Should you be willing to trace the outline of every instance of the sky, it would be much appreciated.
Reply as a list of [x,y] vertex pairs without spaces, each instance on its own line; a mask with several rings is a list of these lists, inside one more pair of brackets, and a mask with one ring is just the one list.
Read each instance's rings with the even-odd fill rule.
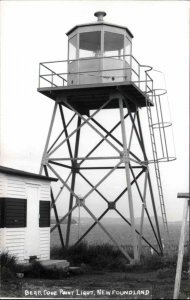
[[39,62],[67,59],[67,39],[66,32],[77,24],[92,22],[96,21],[93,13],[99,10],[106,11],[107,15],[105,21],[128,27],[134,36],[133,43],[133,54],[142,64],[151,65],[155,70],[160,70],[164,73],[173,127],[175,149],[177,160],[167,163],[160,164],[168,219],[173,222],[182,218],[183,200],[177,198],[177,192],[188,192],[189,177],[189,5],[188,1],[1,1],[1,85],[1,134],[0,163],[5,166],[38,173],[41,159],[49,125],[53,104],[51,100],[37,92]]

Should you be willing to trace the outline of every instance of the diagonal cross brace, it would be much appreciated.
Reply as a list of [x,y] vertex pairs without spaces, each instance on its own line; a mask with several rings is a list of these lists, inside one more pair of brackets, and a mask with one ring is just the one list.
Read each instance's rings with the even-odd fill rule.
[[[87,158],[98,148],[109,135],[110,134],[121,124],[121,121],[120,121],[108,132],[107,133],[104,137],[104,138],[101,139],[96,146],[94,146],[90,152],[86,155],[86,159]],[[85,158],[83,158],[83,160],[79,163],[82,164],[85,160]],[[126,116],[127,118],[129,114],[127,113],[124,117],[125,120]]]
[[110,175],[111,175],[111,173],[115,171],[117,168],[122,162],[120,160],[120,162],[116,164],[116,166],[107,173],[94,187],[83,197],[84,201],[94,190],[96,190],[99,185]]
[[69,212],[62,217],[57,224],[56,224],[51,228],[50,232],[52,232],[64,221],[67,217],[68,216],[71,214],[78,205],[77,204],[73,206],[69,211]]
[[[102,137],[104,137],[93,125],[88,122],[102,109],[111,101],[110,99],[107,101],[97,110],[88,118],[86,119],[76,110],[65,100],[63,99],[62,101],[73,111],[84,121],[81,125],[70,134],[69,134],[67,138],[56,146],[49,154],[49,156],[51,155],[60,147],[74,134],[83,126],[86,124],[87,124],[92,128]],[[116,151],[120,153],[120,152],[110,141],[106,140],[110,146],[112,146]]]
[[[65,131],[64,128],[52,144],[51,146],[47,151],[48,154],[53,148],[60,138]],[[75,113],[71,118],[69,122],[66,124],[66,128],[68,128],[68,127],[71,123],[76,115]]]
[[64,181],[58,173],[48,164],[47,165],[52,172],[58,177],[56,178],[60,178],[59,179],[69,191],[77,200],[78,198],[78,197],[71,188],[67,185],[66,181]]
[[[127,224],[131,226],[131,224],[120,212],[116,209],[115,209],[117,212]],[[155,246],[152,246],[142,235],[142,239],[154,250],[158,255],[160,253],[153,247]],[[138,235],[140,234],[138,230],[136,228],[135,231]]]
[[[94,227],[97,223],[98,222],[94,222],[80,238],[75,244],[75,245],[79,243]],[[118,196],[114,201],[115,204],[122,196],[127,190],[127,188],[125,188]],[[98,219],[98,220],[102,219],[105,214],[109,211],[109,208],[107,208]],[[143,169],[136,177],[136,179],[140,177],[144,171]],[[131,186],[135,181],[134,179],[131,183]]]
[[94,129],[95,132],[103,138],[104,138],[107,143],[119,153],[120,153],[120,151],[114,144],[109,141],[110,140],[105,139],[104,135],[102,134],[89,122],[96,114],[97,113],[112,100],[109,100],[103,105],[94,113],[87,119],[86,119],[76,110],[65,100],[62,101],[72,110],[83,120],[84,120],[84,121],[81,126],[85,123],[86,123],[93,129]]
[[[54,205],[53,203],[52,206],[53,208],[53,204],[54,206],[56,202],[60,196],[64,188],[64,183],[63,185],[60,189],[60,190],[55,198]],[[67,183],[72,173],[71,171],[67,177],[65,182]]]
[[[79,171],[79,174],[90,186],[94,188],[93,184]],[[109,202],[103,194],[96,188],[95,187],[95,191],[103,198],[101,199],[105,200],[108,204]]]
[[99,221],[94,215],[88,208],[85,204],[82,204],[82,205],[84,208],[94,220],[101,228],[112,241],[120,250],[123,254],[129,261],[131,264],[133,261],[133,260],[129,255],[117,242],[106,229]]
[[[84,240],[84,238],[94,227],[97,223],[97,221],[95,221],[86,231],[79,239],[74,245],[75,246],[80,243],[80,240],[81,242],[83,238]],[[108,208],[96,219],[99,221],[104,217],[109,210]]]

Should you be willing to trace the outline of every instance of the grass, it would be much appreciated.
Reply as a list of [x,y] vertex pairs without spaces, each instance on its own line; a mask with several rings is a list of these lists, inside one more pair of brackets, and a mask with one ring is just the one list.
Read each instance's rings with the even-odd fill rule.
[[[17,297],[21,295],[21,287],[34,288],[38,289],[42,284],[49,289],[61,288],[63,284],[72,288],[89,289],[109,288],[112,287],[119,289],[134,288],[141,288],[147,286],[152,286],[153,294],[153,299],[169,299],[172,295],[175,275],[177,254],[173,252],[163,257],[155,255],[151,255],[146,252],[142,258],[141,263],[134,265],[126,264],[127,262],[122,253],[115,247],[109,244],[99,245],[90,245],[82,243],[76,247],[72,247],[65,251],[58,247],[54,248],[51,254],[53,259],[67,259],[73,266],[82,266],[85,274],[81,276],[70,276],[55,269],[50,271],[44,268],[39,262],[35,261],[30,265],[28,269],[24,271],[26,277],[22,280],[12,280],[17,272],[21,271],[15,258],[5,253],[0,255],[1,268],[4,267],[4,277],[6,280],[1,287],[1,292],[3,296],[8,297],[12,296]],[[182,273],[181,296],[187,298],[189,295],[189,285]],[[185,253],[184,262],[184,269],[186,269],[188,257]]]
[[[156,254],[152,255],[145,252],[139,264],[130,265],[119,249],[112,245],[108,244],[103,244],[99,245],[93,244],[81,243],[76,246],[68,248],[68,250],[57,247],[52,248],[51,253],[51,259],[65,259],[69,261],[71,266],[80,266],[84,272],[93,271],[98,271],[102,272],[106,271],[125,272],[133,273],[137,272],[139,273],[155,271],[159,270],[158,274],[158,278],[163,278],[169,276],[166,274],[175,274],[177,259],[177,253],[175,252],[168,254],[163,257]],[[40,262],[34,261],[25,269],[19,265],[15,257],[10,255],[7,253],[2,253],[0,256],[1,276],[2,280],[12,279],[16,277],[16,273],[25,273],[25,277],[38,278],[44,278],[59,279],[68,275],[65,272],[57,269],[49,270],[42,266]],[[183,270],[186,271],[188,266],[188,256],[185,252],[183,263]],[[129,248],[125,248],[132,258],[132,250],[130,246]]]
[[4,282],[8,281],[11,279],[16,279],[17,275],[15,274],[20,273],[24,273],[25,278],[26,277],[33,278],[44,278],[59,279],[64,278],[67,274],[63,271],[59,269],[53,268],[55,269],[48,270],[47,268],[43,267],[39,261],[34,261],[29,265],[31,266],[24,267],[18,263],[16,257],[11,255],[6,252],[0,254],[0,270],[1,280]]
[[101,270],[101,269],[113,271],[114,270],[118,270],[122,271],[126,270],[126,265],[127,261],[121,253],[119,249],[109,244],[104,244],[100,245],[92,244],[88,245],[87,243],[81,243],[76,246],[68,248],[68,250],[57,247],[52,248],[51,253],[51,259],[65,259],[69,261],[71,265],[78,266],[82,265],[86,265],[93,269],[97,270]]
[[24,270],[25,277],[32,278],[50,279],[61,279],[66,277],[67,275],[67,273],[63,270],[55,268],[50,270],[46,268],[38,261],[33,261],[29,267],[26,267],[28,268]]
[[6,281],[10,279],[14,279],[15,278],[15,274],[17,271],[17,262],[16,257],[11,255],[6,252],[4,252],[0,254],[0,266],[1,270],[0,274],[1,276],[1,280]]
[[[115,271],[140,272],[144,272],[155,271],[161,269],[165,270],[165,273],[170,272],[166,270],[174,270],[175,270],[177,261],[177,252],[173,251],[169,254],[167,254],[163,257],[156,254],[152,255],[147,253],[147,251],[143,254],[140,263],[135,265],[130,265],[119,249],[112,245],[108,244],[103,244],[99,245],[93,244],[88,244],[85,242],[83,242],[74,247],[69,247],[68,250],[64,249],[64,250],[60,247],[53,247],[51,250],[51,259],[65,259],[69,261],[71,265],[76,266],[86,265],[88,267],[94,270]],[[185,253],[183,264],[183,270],[187,270],[187,265],[188,257]],[[131,246],[125,249],[128,250],[129,255],[132,256],[132,251]],[[172,275],[174,272],[172,271]]]

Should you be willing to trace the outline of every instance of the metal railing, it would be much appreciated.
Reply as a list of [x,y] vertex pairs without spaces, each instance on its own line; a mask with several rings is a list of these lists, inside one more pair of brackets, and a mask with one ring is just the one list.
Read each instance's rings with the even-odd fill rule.
[[[141,91],[145,92],[148,90],[153,90],[153,80],[148,73],[153,68],[149,66],[142,65],[138,62],[134,56],[130,55],[121,55],[123,56],[92,57],[68,60],[64,60],[45,62],[41,62],[39,65],[39,88],[54,87],[62,87],[71,85],[76,85],[93,83],[93,78],[95,83],[106,82],[102,80],[107,80],[110,82],[133,82]],[[74,78],[74,83],[72,84],[69,80],[70,77]],[[95,68],[88,69],[92,63],[95,65]],[[72,70],[71,66],[72,64],[75,70]],[[88,82],[87,77],[91,78]],[[117,68],[117,61],[119,63]],[[87,68],[87,62],[89,66]],[[119,65],[123,65],[121,68]],[[115,74],[119,72],[121,74]],[[110,65],[106,67],[105,65]],[[85,78],[85,80],[81,78]]]
[[[149,159],[149,162],[153,162],[157,161],[161,162],[174,160],[176,156],[170,156],[167,144],[167,139],[164,128],[172,126],[170,122],[164,122],[160,97],[164,95],[166,91],[162,89],[154,89],[153,84],[153,78],[148,73],[154,69],[150,66],[146,65],[141,65],[133,55],[123,55],[121,56],[91,57],[78,59],[43,62],[39,64],[39,88],[53,88],[77,85],[84,85],[96,83],[117,82],[130,82],[135,84],[144,94],[146,98],[148,111],[148,118],[150,130],[153,135],[158,132],[160,134],[156,139],[157,149],[158,147],[157,153],[161,152],[155,157],[153,152],[153,159]],[[150,102],[154,105],[153,108],[148,106],[150,106]],[[153,116],[150,121],[150,113]],[[155,141],[151,141],[154,145]]]

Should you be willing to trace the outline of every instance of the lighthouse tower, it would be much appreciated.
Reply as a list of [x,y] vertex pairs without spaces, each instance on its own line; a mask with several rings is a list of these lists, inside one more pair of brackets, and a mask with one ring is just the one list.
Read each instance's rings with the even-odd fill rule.
[[[161,105],[162,99],[166,94],[166,90],[155,87],[151,76],[152,68],[139,63],[132,53],[132,42],[133,36],[128,28],[118,25],[107,23],[104,19],[107,13],[101,11],[94,13],[98,20],[92,23],[77,25],[67,32],[68,40],[68,60],[46,62],[40,63],[38,91],[53,101],[54,105],[52,116],[41,164],[40,173],[44,172],[46,176],[54,176],[59,180],[60,186],[51,191],[52,209],[55,215],[56,223],[50,230],[58,229],[60,240],[63,247],[68,247],[70,242],[72,214],[76,211],[82,209],[92,218],[93,222],[86,232],[81,232],[74,244],[81,242],[94,227],[98,226],[121,251],[130,263],[140,260],[142,248],[142,243],[146,244],[158,254],[163,255],[163,248],[159,220],[157,210],[159,205],[165,230],[168,235],[168,229],[160,171],[158,162],[174,160],[174,157],[169,155],[169,148],[167,144],[167,130],[171,127],[171,123],[165,120]],[[130,227],[131,237],[130,241],[126,240],[125,244],[131,244],[133,255],[129,254],[127,250],[106,226],[103,220],[110,211],[114,212]],[[152,243],[144,234],[145,218],[153,237],[156,242]],[[155,194],[155,185],[151,184],[150,166],[154,165],[154,174],[157,185]],[[122,181],[123,185],[117,195],[113,194]],[[66,232],[63,233],[62,224],[66,220]],[[146,145],[147,135],[151,146],[147,149]],[[146,152],[151,149],[151,158]],[[103,185],[109,179],[109,186]],[[118,207],[122,200],[122,210]],[[145,122],[148,130],[144,131]],[[137,210],[136,201],[140,205]],[[118,118],[115,124],[115,114]],[[57,135],[53,133],[56,128]],[[65,210],[64,216],[61,209]],[[60,121],[58,126],[58,117]],[[104,144],[105,148],[101,148]]]

